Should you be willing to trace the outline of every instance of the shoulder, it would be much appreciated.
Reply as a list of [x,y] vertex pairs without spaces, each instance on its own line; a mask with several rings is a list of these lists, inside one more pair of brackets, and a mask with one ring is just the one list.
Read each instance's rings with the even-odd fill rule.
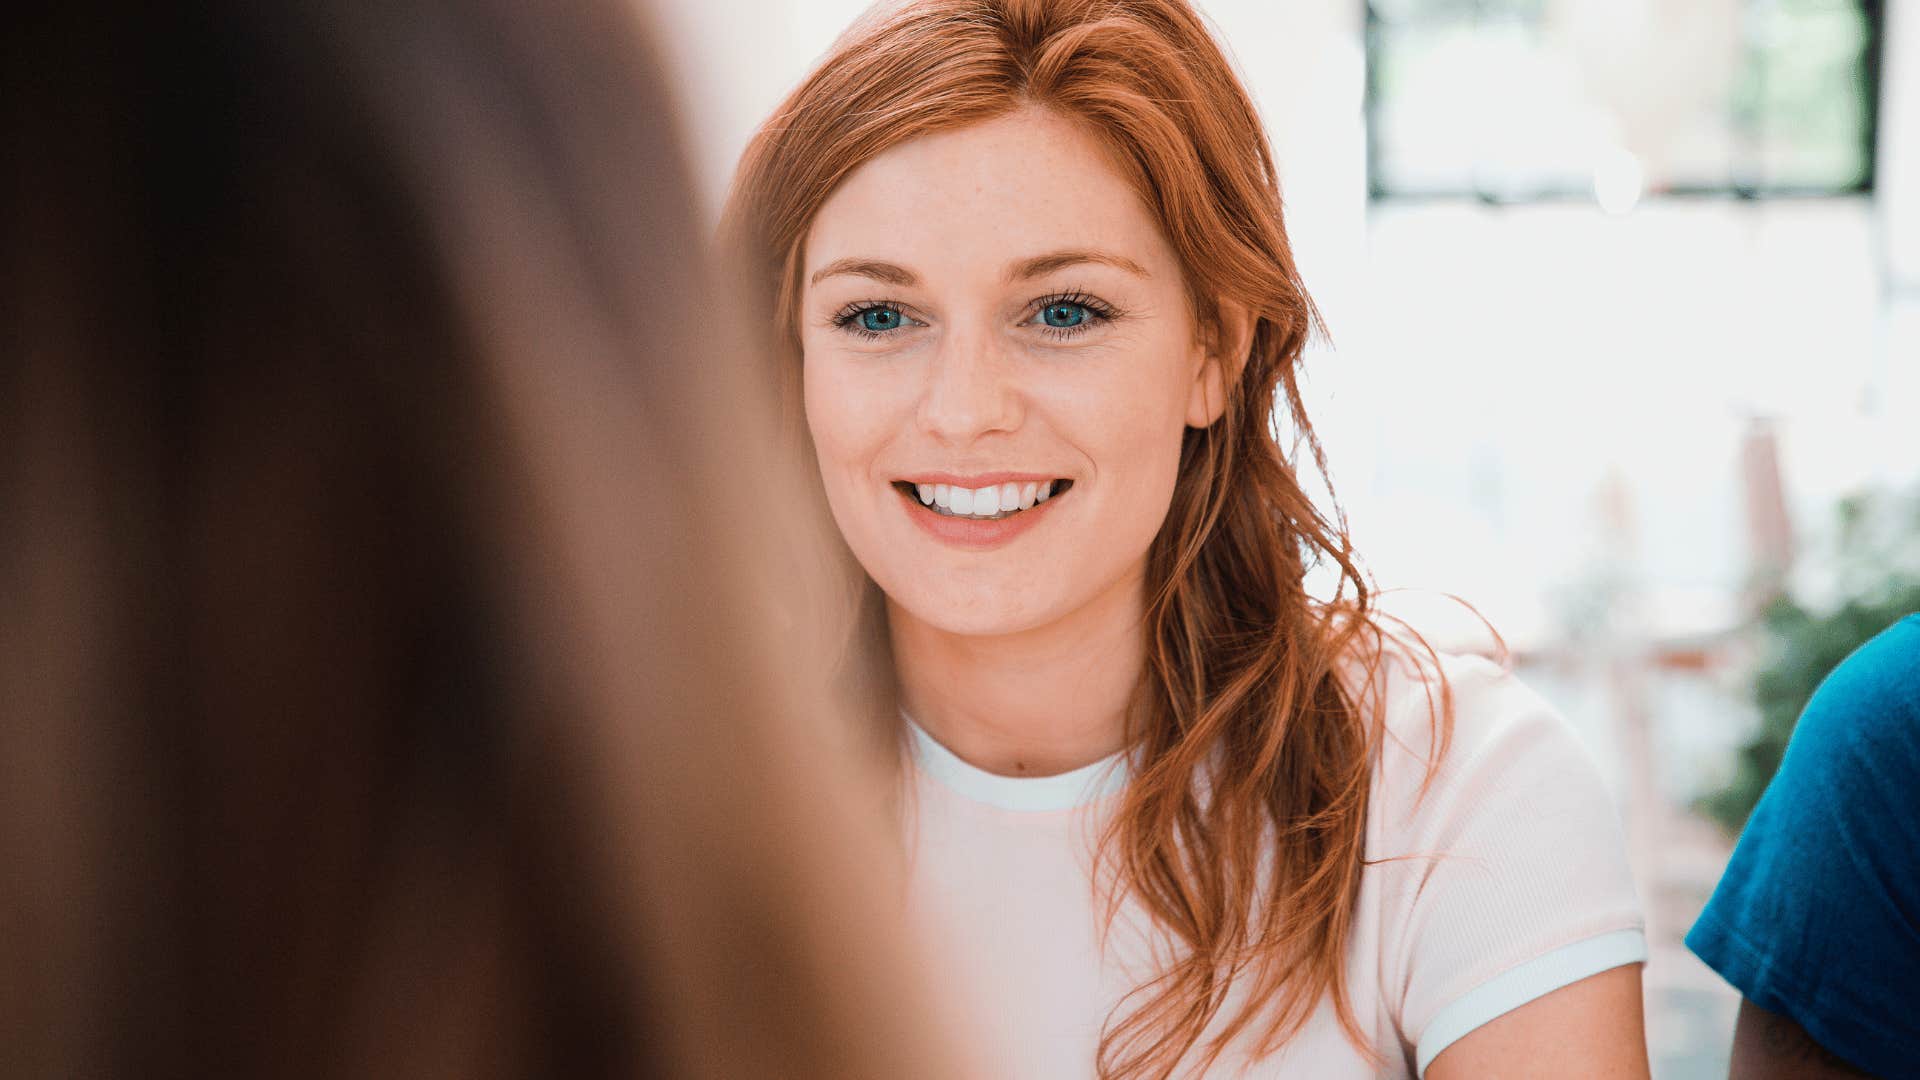
[[1876,761],[1905,760],[1912,763],[1920,752],[1920,615],[1910,615],[1893,624],[1854,651],[1821,682],[1797,722],[1788,754],[1796,758],[1795,765],[1819,765],[1863,753]]
[[1369,809],[1367,868],[1379,898],[1373,929],[1386,1004],[1421,1066],[1464,1033],[1539,996],[1607,969],[1645,959],[1643,923],[1615,801],[1581,740],[1557,709],[1512,673],[1496,635],[1392,625],[1385,619],[1368,686],[1378,713],[1378,749]]
[[1610,803],[1591,755],[1558,708],[1524,682],[1512,671],[1503,641],[1476,616],[1459,606],[1427,612],[1417,621],[1389,616],[1381,621],[1377,652],[1361,704],[1378,718],[1374,800],[1379,810],[1404,815],[1419,811],[1429,820],[1450,801],[1459,812],[1492,812],[1483,799],[1496,792],[1523,799],[1531,789],[1546,793],[1571,782],[1580,793]]
[[1920,832],[1900,830],[1895,823],[1910,819],[1911,792],[1920,779],[1920,614],[1901,619],[1855,650],[1823,679],[1799,715],[1777,771],[1743,832],[1741,846],[1756,851],[1776,837],[1791,837],[1795,851],[1807,847],[1797,838],[1808,829],[1820,835],[1845,834],[1850,848],[1867,854],[1888,843],[1906,844]]
[[1513,673],[1500,638],[1489,629],[1466,634],[1458,624],[1429,633],[1432,622],[1397,623],[1383,619],[1360,705],[1375,717],[1376,738],[1368,826],[1369,859],[1390,861],[1412,856],[1407,866],[1381,870],[1388,876],[1466,887],[1469,879],[1506,882],[1517,894],[1537,888],[1561,895],[1584,892],[1618,902],[1609,910],[1629,922],[1637,917],[1617,799],[1583,740],[1558,708]]
[[1760,799],[1710,900],[1686,937],[1687,946],[1757,1006],[1790,1019],[1830,1050],[1880,1071],[1891,1070],[1920,1047],[1920,1024],[1897,1005],[1920,972],[1920,936],[1909,913],[1920,908],[1920,875],[1910,854],[1920,846],[1920,821],[1911,813],[1914,784],[1920,781],[1920,617],[1908,616],[1855,651],[1822,682],[1801,714],[1777,774]]

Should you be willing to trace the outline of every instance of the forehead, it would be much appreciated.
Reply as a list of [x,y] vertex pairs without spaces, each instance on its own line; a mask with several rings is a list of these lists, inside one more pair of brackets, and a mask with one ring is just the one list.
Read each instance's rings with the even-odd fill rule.
[[1160,279],[1176,259],[1150,212],[1098,142],[1079,125],[1052,111],[1029,106],[1001,117],[908,140],[868,160],[847,177],[817,212],[807,237],[806,266],[809,271],[841,258],[873,258],[899,263],[934,281],[1000,273],[1008,263],[1041,252],[1083,248],[1110,251],[1138,262]]

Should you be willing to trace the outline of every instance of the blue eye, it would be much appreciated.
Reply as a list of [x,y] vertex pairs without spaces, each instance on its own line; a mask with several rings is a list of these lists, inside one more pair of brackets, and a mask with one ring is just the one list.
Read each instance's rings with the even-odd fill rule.
[[861,328],[870,332],[880,332],[895,329],[901,325],[901,314],[897,310],[876,307],[867,309],[858,315]]
[[1079,326],[1089,318],[1090,313],[1084,304],[1072,303],[1053,303],[1044,308],[1042,312],[1042,319],[1047,326],[1058,328],[1069,328]]
[[1050,337],[1065,340],[1091,331],[1121,316],[1118,311],[1097,298],[1076,290],[1050,296],[1038,301],[1037,322],[1030,318],[1028,325],[1033,325]]

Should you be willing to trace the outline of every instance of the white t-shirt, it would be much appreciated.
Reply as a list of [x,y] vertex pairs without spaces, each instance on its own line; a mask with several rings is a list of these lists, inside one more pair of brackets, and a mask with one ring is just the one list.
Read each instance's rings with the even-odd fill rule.
[[[1432,731],[1421,672],[1402,659],[1385,661],[1386,721],[1366,828],[1366,859],[1439,854],[1368,865],[1363,871],[1346,967],[1356,1019],[1386,1066],[1377,1072],[1349,1041],[1327,999],[1278,1055],[1250,1061],[1251,1036],[1244,1035],[1218,1059],[1208,1076],[1354,1078],[1417,1076],[1444,1047],[1483,1023],[1552,990],[1612,967],[1646,960],[1644,922],[1628,870],[1617,812],[1590,758],[1558,712],[1494,662],[1480,655],[1439,654],[1454,697],[1454,736],[1429,789],[1415,801],[1427,770]],[[1158,971],[1171,941],[1129,900],[1102,952],[1091,874],[1093,843],[1128,779],[1120,756],[1051,778],[1005,778],[970,766],[909,722],[916,766],[907,821],[911,867],[909,908],[940,968],[935,974],[983,1038],[986,1074],[1007,1080],[1091,1078],[1102,1025],[1124,995]],[[1231,996],[1215,1023],[1225,1022],[1239,1000]]]

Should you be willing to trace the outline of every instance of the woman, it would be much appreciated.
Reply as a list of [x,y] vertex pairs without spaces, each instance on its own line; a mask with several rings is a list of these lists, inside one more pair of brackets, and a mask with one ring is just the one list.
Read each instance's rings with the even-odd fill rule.
[[772,402],[749,381],[742,341],[683,318],[713,293],[664,86],[629,5],[617,1],[123,5],[78,2],[10,15],[0,65],[0,340],[0,935],[0,1076],[874,1077],[949,1075],[887,910],[899,884],[879,822],[880,780],[828,741],[837,707],[815,695],[804,644],[770,633],[760,611],[793,580],[751,516],[780,512],[783,546],[806,540],[810,520],[751,436],[773,426]]
[[[872,584],[869,630],[889,644],[899,705],[881,712],[912,764],[907,820],[914,914],[950,952],[944,972],[998,1036],[996,1076],[1646,1076],[1638,971],[1645,942],[1612,805],[1562,720],[1487,658],[1431,652],[1377,614],[1342,527],[1314,509],[1277,437],[1276,399],[1297,441],[1321,459],[1295,383],[1302,347],[1316,319],[1288,248],[1272,159],[1250,101],[1195,13],[1179,0],[927,0],[879,9],[849,31],[758,132],[740,166],[726,226],[775,290],[788,379],[835,523]],[[1328,559],[1342,584],[1332,601],[1308,595],[1304,573]]]

